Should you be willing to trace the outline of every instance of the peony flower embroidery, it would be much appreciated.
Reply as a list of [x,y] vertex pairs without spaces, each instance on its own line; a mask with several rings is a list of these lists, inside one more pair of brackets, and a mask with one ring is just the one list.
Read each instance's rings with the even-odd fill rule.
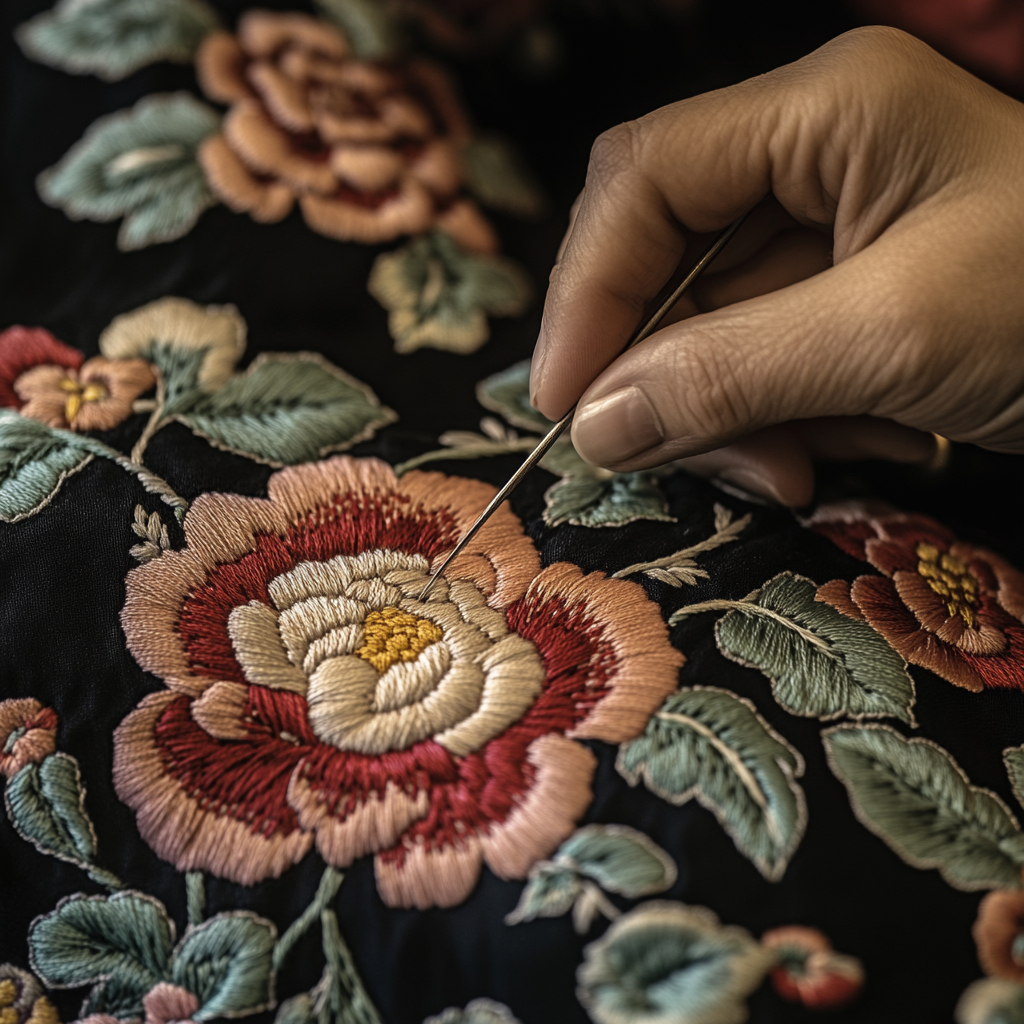
[[17,383],[26,372],[41,367],[76,371],[81,367],[84,357],[81,352],[61,342],[43,328],[29,328],[13,325],[0,333],[0,407],[21,409],[25,403],[18,393]]
[[389,65],[355,59],[343,34],[330,23],[302,14],[253,10],[240,18],[237,36],[221,31],[208,35],[197,54],[195,67],[208,97],[231,105],[222,132],[210,136],[197,151],[212,190],[230,207],[265,223],[287,216],[297,198],[308,226],[323,234],[340,240],[377,243],[440,226],[451,233],[468,250],[496,252],[498,238],[473,203],[459,195],[464,175],[458,151],[470,136],[467,121],[443,71],[421,60]]
[[180,870],[206,870],[244,884],[279,874],[315,846],[327,862],[340,868],[372,852],[380,894],[390,906],[453,906],[471,893],[484,862],[501,878],[525,879],[533,863],[555,851],[590,803],[595,757],[578,739],[619,743],[635,737],[676,683],[683,656],[672,647],[659,611],[638,585],[558,562],[541,570],[538,554],[507,506],[499,510],[423,602],[418,599],[426,577],[495,493],[482,482],[412,471],[399,480],[378,460],[338,457],[274,473],[265,500],[213,493],[196,499],[183,522],[187,544],[129,573],[122,620],[130,650],[143,668],[163,679],[168,689],[147,697],[115,733],[115,787],[135,812],[144,839]]
[[885,576],[862,575],[851,583],[836,579],[819,588],[818,597],[846,614],[867,620],[908,662],[928,669],[956,685],[975,692],[987,688],[1024,688],[1024,576],[997,555],[957,539],[949,530],[928,517],[872,510],[857,504],[822,507],[808,523],[852,556],[868,561]]
[[835,952],[826,936],[817,929],[796,925],[777,928],[765,933],[761,940],[762,946],[777,957],[778,962],[771,972],[773,986],[782,997],[812,1009],[831,1009],[847,1005],[858,995],[864,984],[864,971],[859,959]]
[[40,762],[55,750],[55,739],[58,720],[56,713],[32,698],[3,700],[0,704],[0,774],[10,779],[28,764]]

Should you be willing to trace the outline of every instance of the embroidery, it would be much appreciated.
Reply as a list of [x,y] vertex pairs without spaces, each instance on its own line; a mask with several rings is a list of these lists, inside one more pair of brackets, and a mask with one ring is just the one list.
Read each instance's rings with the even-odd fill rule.
[[521,1024],[506,1005],[485,998],[471,1001],[464,1009],[449,1008],[425,1020],[422,1024]]
[[966,989],[958,1003],[955,1012],[956,1024],[1000,1024],[1024,1019],[1024,986],[1004,979],[986,978],[973,983]]
[[27,765],[40,762],[55,750],[55,738],[58,721],[55,713],[32,698],[4,700],[0,704],[0,774],[10,780]]
[[985,688],[1024,688],[1024,576],[997,555],[961,541],[940,524],[924,516],[879,511],[857,504],[822,507],[807,523],[851,555],[867,561],[885,575],[861,575],[852,584],[837,579],[819,589],[819,597],[846,614],[867,620],[909,663],[925,667],[955,685],[977,692]]
[[[197,498],[184,521],[186,545],[130,572],[122,620],[130,649],[142,668],[162,678],[169,689],[146,698],[115,735],[115,787],[135,812],[145,840],[181,870],[204,869],[245,884],[279,873],[304,856],[314,842],[327,863],[340,867],[367,853],[375,853],[378,889],[389,905],[425,907],[460,903],[472,890],[484,862],[502,878],[524,878],[535,861],[551,854],[588,806],[595,758],[577,739],[625,742],[640,733],[651,713],[675,687],[682,656],[671,646],[658,609],[638,585],[558,563],[541,570],[536,550],[507,506],[498,512],[423,603],[417,599],[432,564],[446,553],[495,492],[483,482],[412,472],[399,481],[384,463],[342,457],[273,474],[265,500],[213,493]],[[397,659],[381,673],[368,659],[397,638],[404,623],[424,645],[413,659]]]
[[118,81],[151,62],[167,60],[183,63],[191,61],[203,37],[217,26],[219,20],[211,7],[201,0],[92,0],[88,3],[60,0],[51,11],[42,13],[19,27],[14,36],[25,53],[32,59],[74,74],[94,74],[106,81]]
[[804,792],[796,781],[804,772],[801,755],[762,719],[752,703],[722,689],[696,686],[672,693],[650,720],[642,737],[621,746],[616,763],[617,770],[634,787],[641,779],[650,791],[678,806],[694,798],[714,814],[735,844],[769,881],[780,880],[806,828],[807,812]]
[[[544,523],[551,527],[565,524],[593,527],[605,526],[616,527],[641,519],[675,522],[668,512],[667,502],[655,480],[657,473],[616,474],[588,465],[579,457],[567,436],[562,436],[540,462],[541,467],[562,478],[545,493]],[[451,431],[441,435],[442,449],[426,452],[395,467],[398,475],[431,462],[532,451],[541,438],[534,436],[521,437],[491,417],[481,420],[482,435],[466,431]],[[529,405],[529,361],[517,364],[484,380],[477,387],[478,400],[487,408],[500,414],[513,425],[545,433],[554,425]]]
[[719,1024],[739,1024],[747,1018],[745,999],[758,987],[773,962],[773,954],[759,945],[744,929],[722,925],[710,910],[667,901],[650,901],[615,920],[604,935],[584,949],[584,961],[577,971],[578,998],[596,1024],[632,1024],[655,1020]]
[[147,513],[141,505],[136,505],[134,519],[131,525],[133,532],[144,540],[130,548],[130,554],[141,563],[160,556],[163,552],[172,548],[167,528],[161,519],[158,512]]
[[789,713],[826,720],[846,715],[856,718],[893,716],[913,725],[914,684],[901,657],[865,621],[853,619],[816,599],[816,583],[804,577],[784,572],[743,600],[715,599],[683,607],[673,613],[668,622],[672,626],[687,617],[710,611],[729,611],[716,623],[715,634],[719,651],[729,659],[762,672],[771,680],[773,696]]
[[1024,983],[1024,891],[1015,889],[993,891],[982,899],[972,932],[977,948],[979,962],[985,974]]
[[[147,445],[157,432],[172,421],[181,422],[215,446],[275,466],[311,460],[355,444],[397,418],[391,410],[381,406],[370,389],[314,353],[261,354],[242,375],[231,373],[245,349],[245,324],[234,307],[200,307],[184,299],[166,298],[116,318],[100,337],[101,356],[83,363],[83,356],[40,329],[11,328],[0,334],[0,404],[17,409],[17,414],[0,410],[0,518],[13,522],[35,514],[53,498],[66,476],[79,470],[94,456],[112,459],[182,516],[188,503],[166,482],[142,463]],[[149,412],[149,418],[128,456],[79,431],[108,429],[134,412]],[[161,544],[160,526],[148,520],[143,534],[150,544]],[[137,396],[155,385],[155,398],[138,400]],[[132,553],[154,557],[152,547]]]
[[1024,837],[1014,816],[996,794],[973,785],[946,751],[926,739],[907,740],[890,727],[879,725],[840,725],[824,731],[823,740],[831,769],[848,789],[854,812],[863,824],[914,868],[936,868],[952,887],[968,891],[990,888],[1019,888],[1021,867],[1024,863]]
[[30,973],[10,964],[0,964],[0,1023],[5,1024],[61,1024],[56,1009],[44,993],[41,985]]
[[859,994],[864,982],[863,965],[855,958],[835,952],[826,936],[816,929],[800,926],[786,926],[771,930],[760,937],[762,946],[776,953],[778,962],[771,972],[773,987],[783,998],[811,1009],[831,1009],[847,1005]]
[[368,282],[369,291],[389,312],[389,328],[397,352],[408,353],[424,346],[465,354],[474,353],[489,337],[488,315],[513,316],[523,312],[531,296],[530,282],[516,264],[493,254],[496,246],[479,244],[476,251],[460,246],[449,231],[433,231],[395,252],[383,254],[376,260]]
[[676,866],[671,857],[642,833],[623,825],[590,825],[578,830],[561,846],[550,861],[540,861],[531,868],[528,882],[514,911],[505,917],[506,924],[513,925],[543,917],[561,916],[571,909],[574,927],[578,934],[586,934],[598,913],[613,920],[620,916],[620,910],[603,895],[601,889],[633,899],[665,891],[673,885],[677,876]]
[[41,173],[37,179],[38,192],[45,203],[63,210],[71,219],[107,222],[123,219],[117,238],[118,249],[129,252],[155,243],[171,241],[189,233],[201,214],[216,201],[196,159],[201,142],[216,132],[220,121],[216,112],[187,93],[146,96],[131,108],[99,118],[56,165]]

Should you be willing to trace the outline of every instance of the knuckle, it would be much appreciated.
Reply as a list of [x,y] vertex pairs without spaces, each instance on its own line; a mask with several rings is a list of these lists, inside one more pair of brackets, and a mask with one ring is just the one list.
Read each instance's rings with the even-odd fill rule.
[[587,176],[587,185],[588,189],[595,184],[606,187],[616,180],[634,171],[637,165],[639,142],[639,125],[634,121],[619,124],[607,130],[597,137],[591,150]]

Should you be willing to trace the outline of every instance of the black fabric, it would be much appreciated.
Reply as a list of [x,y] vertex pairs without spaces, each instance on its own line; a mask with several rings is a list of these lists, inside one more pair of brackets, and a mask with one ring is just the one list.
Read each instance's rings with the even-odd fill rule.
[[[114,316],[167,294],[238,306],[250,329],[246,361],[262,351],[316,350],[370,386],[402,418],[354,451],[395,463],[434,447],[442,430],[476,428],[483,412],[473,395],[475,382],[530,355],[539,319],[539,298],[522,318],[492,320],[492,339],[472,358],[430,351],[395,355],[383,311],[364,285],[379,248],[336,243],[310,231],[297,213],[270,227],[216,206],[184,240],[124,255],[115,250],[116,225],[73,223],[37,198],[33,177],[60,158],[93,120],[153,92],[196,88],[192,68],[160,63],[112,85],[26,61],[11,39],[12,28],[48,5],[46,0],[7,0],[1,13],[3,203],[0,242],[0,324],[40,325],[91,356],[100,331]],[[617,775],[612,746],[591,743],[600,760],[588,821],[629,823],[673,854],[681,871],[667,897],[709,907],[724,921],[753,931],[795,922],[822,928],[838,949],[863,959],[869,980],[860,1001],[828,1019],[845,1022],[928,1024],[949,1021],[959,993],[980,974],[970,933],[980,895],[955,891],[934,871],[913,870],[854,819],[845,790],[825,765],[818,721],[789,716],[770,697],[763,676],[724,659],[715,648],[710,616],[698,616],[673,628],[672,639],[687,656],[682,683],[721,686],[749,699],[807,760],[808,831],[782,882],[767,883],[738,851],[711,814],[694,801],[677,809]],[[66,481],[52,505],[25,522],[0,525],[0,697],[34,696],[59,714],[58,747],[80,761],[104,863],[127,882],[164,902],[182,932],[185,926],[184,879],[140,840],[133,812],[118,800],[111,785],[111,732],[144,695],[162,687],[131,658],[120,624],[133,508],[162,508],[116,465],[98,460]],[[541,294],[573,197],[582,184],[590,140],[604,127],[674,99],[733,82],[799,57],[853,23],[834,6],[714,2],[695,21],[670,27],[655,16],[567,7],[552,15],[564,49],[561,66],[541,81],[524,77],[505,55],[455,64],[467,103],[480,126],[505,132],[519,145],[550,196],[550,214],[533,225],[496,217],[505,253],[523,263]],[[598,933],[577,937],[567,916],[512,928],[503,923],[523,885],[499,880],[486,869],[470,900],[451,910],[407,911],[382,905],[369,856],[351,867],[337,902],[341,925],[370,994],[387,1024],[419,1024],[430,1014],[483,995],[506,1003],[525,1024],[569,1024],[588,1020],[573,991],[583,946]],[[872,571],[800,525],[790,513],[725,497],[708,483],[677,475],[665,484],[677,524],[637,522],[616,530],[547,529],[539,518],[551,476],[538,470],[512,499],[546,564],[563,558],[605,572],[694,542],[710,534],[714,500],[755,517],[741,542],[704,556],[711,578],[686,592],[685,600],[744,595],[780,571],[800,572],[820,582]],[[1016,459],[959,448],[942,476],[870,464],[824,469],[818,498],[874,496],[933,515],[959,533],[1024,566]],[[919,733],[948,749],[972,780],[1016,806],[999,755],[1004,747],[1024,742],[1024,697],[1017,692],[968,693],[917,668]],[[0,960],[28,967],[25,937],[31,921],[69,893],[102,893],[78,868],[43,856],[17,836],[0,813]],[[213,448],[176,424],[152,440],[146,462],[189,500],[209,490],[264,495],[270,468]],[[324,866],[315,851],[280,878],[245,888],[208,876],[209,909],[250,908],[286,927],[308,903]],[[315,985],[321,966],[318,936],[309,934],[277,985],[279,999]],[[799,1022],[814,1016],[781,1000],[766,982],[749,1003],[753,1022]],[[518,463],[514,456],[439,465],[435,468],[500,484]],[[129,450],[145,419],[133,415],[107,438],[119,450]],[[53,993],[63,1021],[78,1016],[82,990]],[[647,583],[668,614],[683,601],[679,591]],[[229,24],[247,5],[241,0],[217,4]]]

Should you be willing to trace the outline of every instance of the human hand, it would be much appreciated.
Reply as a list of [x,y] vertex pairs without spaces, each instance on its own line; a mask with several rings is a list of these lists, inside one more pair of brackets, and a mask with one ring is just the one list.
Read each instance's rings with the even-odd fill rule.
[[[878,457],[923,462],[935,452],[931,432],[1005,452],[1024,452],[1024,106],[987,86],[907,34],[871,27],[847,33],[794,64],[729,88],[673,104],[603,134],[594,146],[584,192],[548,293],[532,373],[532,401],[548,418],[557,419],[579,398],[572,437],[584,459],[622,472],[674,461],[791,505],[807,504],[813,493],[812,458]],[[709,235],[757,205],[741,232],[655,335],[617,359],[646,305],[675,270],[687,246],[702,247]]]

